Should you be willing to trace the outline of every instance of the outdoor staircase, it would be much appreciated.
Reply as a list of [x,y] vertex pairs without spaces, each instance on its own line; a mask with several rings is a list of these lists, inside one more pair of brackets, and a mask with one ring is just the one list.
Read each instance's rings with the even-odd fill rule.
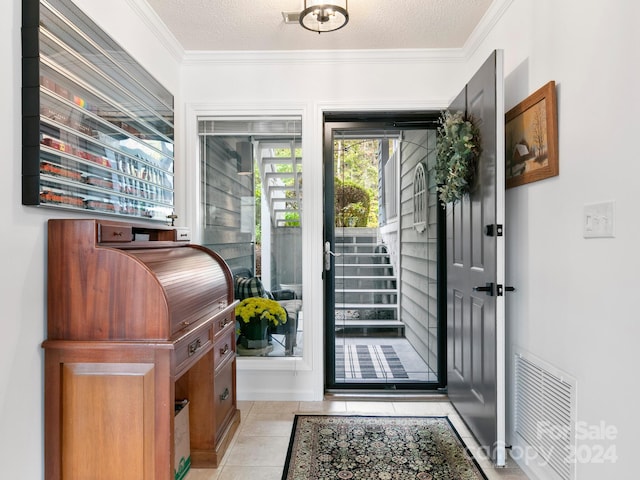
[[[263,196],[268,204],[272,225],[276,227],[285,227],[300,226],[300,219],[302,196],[302,158],[295,155],[296,148],[300,147],[299,142],[293,141],[276,142],[272,140],[267,142],[259,142],[259,150],[261,155],[258,161],[263,189]],[[292,152],[291,156],[273,156],[271,152],[286,148]]]
[[[378,228],[365,228],[350,227],[336,228],[335,243],[335,330],[361,330],[368,334],[376,330],[396,331],[400,336],[404,331],[404,324],[399,319],[397,279],[393,263],[386,246],[379,239]],[[258,161],[263,192],[262,198],[267,202],[271,219],[271,225],[277,227],[299,227],[302,202],[302,177],[301,158],[294,154],[300,147],[299,142],[281,142],[271,140],[259,142],[257,150],[259,154]],[[280,156],[274,154],[284,149],[291,151],[291,156]]]
[[367,228],[337,228],[335,240],[335,324],[336,330],[364,329],[369,335],[372,330],[396,330],[398,334],[403,334],[404,324],[399,320],[397,280],[394,267],[386,246],[378,240],[377,229]]

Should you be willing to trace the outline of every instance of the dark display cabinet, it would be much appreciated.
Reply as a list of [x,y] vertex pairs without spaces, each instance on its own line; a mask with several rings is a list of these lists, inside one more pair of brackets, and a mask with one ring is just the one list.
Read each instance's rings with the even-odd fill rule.
[[164,221],[174,210],[174,123],[173,96],[128,54],[69,0],[23,0],[22,58],[23,68],[22,119],[23,133],[22,204],[80,210]]

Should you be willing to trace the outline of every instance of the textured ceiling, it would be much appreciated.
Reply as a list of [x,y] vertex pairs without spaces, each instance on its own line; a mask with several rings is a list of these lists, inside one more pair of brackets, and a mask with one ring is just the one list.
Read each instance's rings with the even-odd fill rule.
[[493,0],[349,0],[349,23],[341,30],[320,34],[308,31],[297,24],[285,24],[281,12],[298,12],[302,10],[304,0],[147,0],[148,4],[154,9],[185,50],[211,50],[215,51],[236,50],[319,50],[352,49],[439,48],[461,48],[489,7]]

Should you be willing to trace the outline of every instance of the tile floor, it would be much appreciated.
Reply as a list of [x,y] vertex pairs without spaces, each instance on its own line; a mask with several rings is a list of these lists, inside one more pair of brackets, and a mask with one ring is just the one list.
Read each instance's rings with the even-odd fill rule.
[[295,414],[349,414],[410,416],[411,415],[447,415],[464,441],[473,453],[490,480],[522,480],[528,478],[511,459],[505,468],[493,468],[490,462],[478,452],[476,443],[449,403],[444,401],[357,401],[333,399],[319,402],[238,402],[241,413],[241,425],[221,463],[217,469],[193,469],[186,475],[186,480],[281,480]]

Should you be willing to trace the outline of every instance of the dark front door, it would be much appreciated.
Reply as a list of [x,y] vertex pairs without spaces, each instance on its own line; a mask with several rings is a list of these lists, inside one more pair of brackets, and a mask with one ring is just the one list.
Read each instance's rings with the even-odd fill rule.
[[[429,282],[428,274],[437,263],[435,217],[429,234],[418,235],[408,221],[413,216],[400,214],[412,206],[405,187],[403,197],[399,186],[413,180],[415,163],[434,164],[435,127],[440,112],[426,112],[403,115],[390,113],[377,117],[372,113],[339,113],[325,114],[324,164],[325,306],[325,386],[328,391],[367,390],[400,392],[404,390],[434,390],[444,386],[445,344],[438,332],[443,330],[437,322],[435,298],[441,291]],[[409,249],[401,260],[403,245],[408,245]],[[361,217],[365,202],[370,212]],[[402,284],[404,277],[408,278],[410,285]],[[429,315],[422,313],[429,308],[433,310]],[[404,243],[400,243],[402,225]]]
[[459,202],[447,204],[447,324],[448,346],[448,393],[451,401],[481,445],[490,450],[494,463],[504,465],[504,381],[504,301],[501,295],[504,283],[504,238],[502,234],[504,214],[504,115],[502,81],[502,51],[495,51],[450,106],[451,111],[463,111],[479,126],[482,152],[478,167],[477,184],[470,195]]

